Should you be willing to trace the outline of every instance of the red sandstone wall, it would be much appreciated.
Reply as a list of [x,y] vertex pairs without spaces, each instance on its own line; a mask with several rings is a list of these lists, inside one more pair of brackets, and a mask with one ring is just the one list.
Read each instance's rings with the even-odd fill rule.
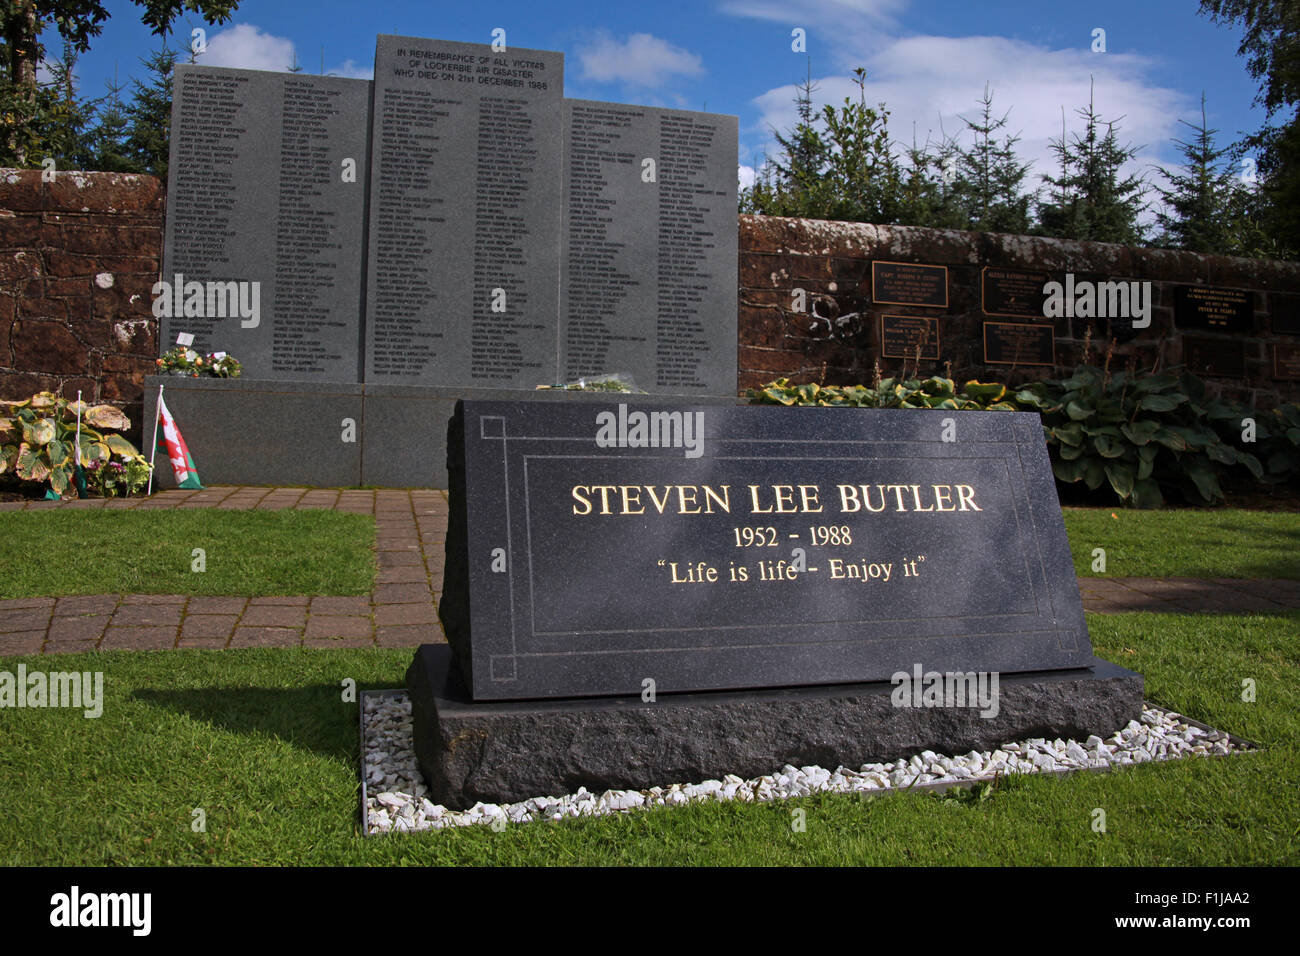
[[[1270,312],[1276,293],[1300,294],[1300,263],[1263,261],[1026,237],[751,216],[740,216],[739,388],[746,389],[780,377],[831,384],[869,383],[878,354],[880,313],[941,314],[939,363],[922,363],[921,373],[944,372],[949,361],[954,378],[1019,382],[1065,373],[1082,354],[1082,323],[1076,320],[1069,336],[1057,339],[1057,368],[983,366],[979,279],[982,264],[1152,281],[1157,303],[1150,328],[1117,349],[1116,368],[1132,356],[1146,369],[1160,356],[1164,365],[1181,363],[1181,334],[1173,328],[1173,286],[1199,283],[1255,290],[1257,335],[1247,341],[1247,378],[1209,380],[1226,396],[1267,406],[1282,400],[1300,400],[1300,383],[1272,380],[1270,343],[1297,339],[1271,335]],[[160,273],[164,192],[160,183],[149,176],[68,172],[43,183],[40,171],[0,169],[0,398],[21,398],[43,389],[120,405],[139,422],[143,383],[158,353],[157,324],[151,314],[151,288]],[[870,263],[873,258],[949,265],[950,308],[943,310],[874,306],[870,300]],[[792,310],[791,294],[796,286],[806,290],[823,322]],[[902,360],[881,360],[883,375],[899,372]]]
[[148,176],[101,173],[58,172],[52,182],[42,182],[41,170],[0,169],[0,399],[18,399],[46,389],[74,398],[79,388],[88,402],[108,402],[124,407],[135,425],[139,423],[144,376],[149,373],[158,354],[156,321],[151,315],[151,288],[158,277],[161,259],[164,194],[160,181]]
[[[1116,349],[1112,367],[1120,370],[1132,356],[1140,369],[1150,369],[1159,354],[1164,366],[1182,363],[1181,333],[1173,327],[1174,285],[1202,284],[1255,290],[1256,334],[1247,340],[1246,379],[1206,378],[1212,387],[1227,397],[1268,407],[1280,401],[1300,400],[1300,382],[1271,379],[1273,342],[1300,344],[1300,337],[1272,335],[1270,312],[1276,293],[1300,294],[1300,263],[1267,261],[1030,237],[741,215],[739,245],[739,386],[743,390],[785,375],[795,381],[835,385],[870,383],[880,347],[880,314],[940,315],[940,362],[921,362],[921,375],[944,374],[946,361],[958,382],[974,379],[1017,383],[1064,374],[1081,360],[1085,321],[1074,318],[1069,336],[1056,338],[1056,367],[984,366],[979,276],[983,265],[1076,274],[1079,278],[1151,280],[1155,304],[1150,327]],[[870,272],[873,259],[949,266],[949,309],[872,305]],[[802,287],[824,322],[792,310],[792,291]],[[880,359],[883,376],[900,372],[902,359]],[[1106,344],[1093,341],[1092,362],[1100,365]],[[1232,338],[1196,330],[1197,336]]]

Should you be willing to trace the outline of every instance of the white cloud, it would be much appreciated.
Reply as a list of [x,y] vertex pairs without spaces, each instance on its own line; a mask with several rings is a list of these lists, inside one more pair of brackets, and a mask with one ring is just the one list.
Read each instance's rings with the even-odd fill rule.
[[721,11],[732,15],[773,21],[788,22],[796,26],[801,21],[821,23],[841,23],[847,18],[891,19],[907,6],[908,0],[726,0],[721,5]]
[[820,49],[836,49],[847,39],[860,46],[887,38],[879,31],[897,29],[899,17],[909,4],[909,0],[725,0],[720,5],[721,12],[739,17],[788,24],[789,28],[801,27],[808,31],[807,50],[817,61]]
[[[196,62],[204,65],[279,72],[286,72],[295,62],[307,73],[316,73],[319,68],[319,60],[313,65],[297,57],[295,43],[290,39],[270,34],[251,24],[238,24],[208,37],[206,52],[196,57]],[[324,71],[329,75],[348,78],[373,79],[373,63],[359,63],[351,58]]]
[[588,46],[578,52],[577,56],[582,68],[582,79],[600,83],[618,82],[626,86],[657,89],[680,77],[699,77],[705,72],[700,56],[647,33],[634,33],[621,42],[605,32],[600,30]]
[[738,167],[738,185],[741,190],[751,187],[754,183],[756,174],[754,167],[741,164]]
[[295,61],[295,45],[291,40],[269,34],[250,24],[238,24],[208,37],[206,51],[195,58],[202,65],[283,72]]
[[[1069,136],[1082,128],[1075,109],[1088,104],[1090,77],[1095,78],[1095,107],[1104,120],[1117,120],[1119,143],[1144,146],[1129,169],[1150,175],[1150,164],[1171,158],[1169,142],[1180,116],[1192,116],[1197,105],[1182,92],[1150,84],[1145,78],[1153,62],[1142,56],[1112,53],[1096,55],[1087,50],[1056,50],[1009,38],[989,36],[961,37],[912,36],[887,40],[874,54],[855,60],[853,47],[844,45],[836,53],[843,62],[867,66],[866,100],[872,107],[883,100],[890,112],[889,127],[894,140],[910,144],[915,124],[917,142],[960,133],[963,145],[970,145],[961,116],[975,119],[986,80],[994,92],[994,115],[1012,110],[1005,132],[1022,135],[1017,148],[1022,158],[1035,161],[1028,178],[1031,188],[1040,184],[1039,174],[1056,171],[1048,143],[1061,135],[1063,105]],[[798,121],[794,103],[796,88],[793,84],[773,89],[756,98],[762,122],[745,132],[755,145],[773,152],[769,129],[788,130]],[[859,92],[850,75],[831,75],[816,80],[815,104],[841,105],[846,97],[856,100]]]
[[350,58],[340,64],[326,71],[327,74],[339,77],[363,79],[373,79],[373,63],[359,64]]

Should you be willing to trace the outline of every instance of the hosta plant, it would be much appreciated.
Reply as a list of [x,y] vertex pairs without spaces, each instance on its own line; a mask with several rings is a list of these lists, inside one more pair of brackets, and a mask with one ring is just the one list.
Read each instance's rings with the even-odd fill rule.
[[841,406],[875,408],[918,408],[960,410],[1016,410],[1019,406],[1003,385],[969,382],[959,390],[952,379],[936,376],[925,379],[881,379],[873,386],[821,386],[814,383],[794,385],[786,377],[749,391],[749,397],[754,403],[793,406]]
[[1231,467],[1242,467],[1258,480],[1264,473],[1259,459],[1244,447],[1224,440],[1215,424],[1241,419],[1241,406],[1209,398],[1203,381],[1179,368],[1158,373],[1110,372],[1103,368],[1079,366],[1069,378],[1028,385],[1017,394],[1027,405],[1035,403],[1041,413],[1057,480],[1067,483],[1082,482],[1092,491],[1108,486],[1120,501],[1142,508],[1160,507],[1171,491],[1190,501],[1211,504],[1222,501],[1221,480]]
[[[42,392],[25,401],[0,403],[0,476],[11,475],[21,482],[41,485],[60,497],[74,493],[75,467],[78,461],[87,474],[113,462],[136,474],[150,467],[133,445],[117,432],[130,427],[130,422],[119,409],[108,405],[87,406],[84,402],[70,401],[48,392]],[[81,413],[80,444],[77,448],[77,412]]]

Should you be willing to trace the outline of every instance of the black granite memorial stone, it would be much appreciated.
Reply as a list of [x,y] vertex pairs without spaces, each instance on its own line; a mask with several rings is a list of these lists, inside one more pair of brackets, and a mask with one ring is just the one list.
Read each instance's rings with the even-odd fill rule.
[[909,305],[944,308],[948,307],[948,271],[946,266],[896,262],[872,261],[872,300],[874,304]]
[[367,283],[365,381],[384,384],[530,388],[556,380],[561,234],[563,53],[514,48],[499,52],[483,45],[381,35],[376,48]]
[[1005,364],[1021,366],[1054,366],[1054,329],[1052,325],[990,322],[985,322],[983,328],[985,360],[986,364]]
[[1236,289],[1184,285],[1175,287],[1175,326],[1180,329],[1204,329],[1220,332],[1251,333],[1254,328],[1254,292]]
[[736,380],[737,338],[736,117],[592,101],[564,100],[565,164],[562,287],[559,323],[561,377],[564,382],[607,373],[625,373],[644,391],[681,394],[733,394]]
[[962,417],[956,442],[941,440],[947,412],[661,405],[622,402],[581,406],[527,402],[459,403],[449,434],[450,515],[441,617],[467,686],[476,701],[637,694],[652,685],[658,693],[882,680],[918,665],[939,670],[1023,671],[1085,667],[1093,659],[1038,416],[1018,413]]
[[179,64],[175,72],[161,299],[160,347],[171,348],[178,333],[192,333],[196,350],[229,352],[241,361],[244,376],[261,380],[356,384],[360,379],[362,285],[370,83],[364,80],[207,67]]

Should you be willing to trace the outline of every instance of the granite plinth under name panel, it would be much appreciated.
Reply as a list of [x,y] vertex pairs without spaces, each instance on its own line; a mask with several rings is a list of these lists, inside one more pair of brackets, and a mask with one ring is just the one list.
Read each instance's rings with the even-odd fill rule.
[[943,441],[948,414],[941,411],[692,406],[643,408],[633,401],[605,403],[462,402],[448,433],[450,510],[445,587],[439,614],[474,700],[634,694],[881,680],[919,664],[930,670],[1015,672],[1087,666],[1091,651],[1051,469],[1037,416],[1023,413],[961,417],[955,441]]
[[737,117],[566,98],[564,102],[565,174],[562,285],[560,313],[560,365],[564,382],[614,372],[629,376],[637,387],[651,393],[729,395],[737,390],[737,260],[736,193]]
[[[361,483],[363,388],[359,383],[280,383],[262,380],[148,376],[145,382],[145,422],[155,421],[159,384],[164,386],[163,398],[182,432],[204,485],[301,485],[325,487],[355,487]],[[155,488],[174,488],[173,474],[162,452],[156,457]]]
[[[518,398],[518,390],[505,389],[447,388],[366,384],[364,388],[364,436],[360,432],[362,484],[384,487],[448,487],[447,446],[448,427],[458,400],[510,400]],[[587,390],[543,389],[529,398],[535,401],[589,403],[607,402],[609,396]],[[692,401],[734,405],[737,399],[726,397],[699,397]],[[646,402],[681,402],[684,398],[657,397],[641,399]],[[403,436],[401,441],[392,441],[394,435]]]
[[179,333],[192,333],[194,350],[230,352],[242,363],[244,376],[257,379],[344,383],[359,381],[367,162],[369,153],[370,82],[365,80],[177,64],[175,72],[167,206],[160,314],[160,349],[171,349]]
[[382,384],[530,388],[556,380],[561,226],[563,53],[515,48],[497,52],[485,45],[381,35],[376,48],[367,279],[365,381]]

